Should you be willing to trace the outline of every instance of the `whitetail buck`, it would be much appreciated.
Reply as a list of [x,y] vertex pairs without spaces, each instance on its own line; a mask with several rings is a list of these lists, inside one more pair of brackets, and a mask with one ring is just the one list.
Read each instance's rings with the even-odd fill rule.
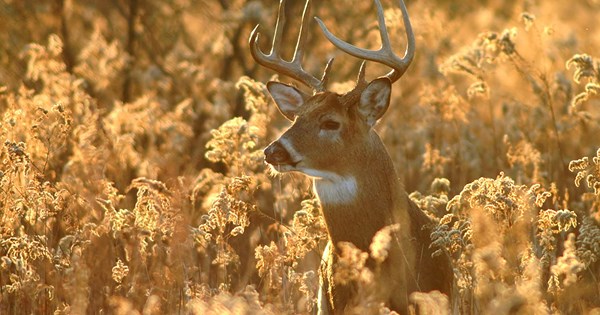
[[[361,49],[339,39],[329,32],[321,20],[316,19],[328,40],[341,50],[356,57],[381,63],[392,68],[391,72],[370,82],[365,81],[363,61],[355,88],[342,95],[326,91],[327,76],[332,60],[329,61],[320,80],[303,70],[301,62],[308,27],[309,3],[305,5],[300,32],[292,61],[288,62],[280,58],[281,39],[284,25],[284,0],[280,4],[271,53],[265,55],[258,46],[259,35],[256,27],[250,37],[251,53],[258,63],[295,79],[312,88],[314,93],[308,95],[292,86],[276,82],[268,82],[267,87],[281,113],[294,124],[265,149],[265,161],[280,172],[294,171],[303,173],[313,178],[315,191],[321,203],[329,239],[322,264],[320,276],[319,311],[323,313],[343,313],[346,307],[352,304],[355,293],[352,285],[340,285],[333,280],[339,249],[338,242],[350,242],[366,253],[376,232],[392,224],[400,224],[387,258],[377,269],[377,297],[389,307],[404,314],[408,313],[409,295],[413,292],[438,290],[450,296],[453,274],[447,257],[432,258],[429,219],[408,197],[398,178],[391,159],[378,135],[373,128],[388,108],[392,84],[403,75],[414,57],[415,41],[405,4],[400,1],[408,42],[405,56],[401,59],[393,53],[387,32],[380,2],[376,0],[382,47],[376,51]],[[375,261],[367,261],[369,268],[375,268]]]

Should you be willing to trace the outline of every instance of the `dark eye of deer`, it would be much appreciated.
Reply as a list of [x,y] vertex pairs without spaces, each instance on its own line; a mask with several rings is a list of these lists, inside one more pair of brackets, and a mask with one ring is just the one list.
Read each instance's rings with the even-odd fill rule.
[[332,120],[327,120],[323,122],[322,121],[320,128],[323,130],[335,130],[339,129],[340,125],[340,123]]

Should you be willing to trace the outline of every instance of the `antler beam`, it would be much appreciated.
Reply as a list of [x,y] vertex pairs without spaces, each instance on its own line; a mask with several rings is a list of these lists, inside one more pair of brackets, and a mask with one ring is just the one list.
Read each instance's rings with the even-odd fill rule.
[[332,44],[341,50],[349,54],[362,59],[373,61],[384,64],[394,69],[386,75],[392,82],[397,81],[405,72],[408,68],[414,57],[415,51],[415,40],[414,35],[406,7],[404,1],[400,0],[400,7],[403,17],[403,22],[405,26],[407,38],[407,46],[404,57],[400,58],[393,52],[390,42],[384,17],[382,6],[379,0],[375,0],[377,9],[378,21],[382,44],[380,50],[370,50],[357,47],[350,44],[340,39],[331,33],[319,18],[315,17],[324,34]]

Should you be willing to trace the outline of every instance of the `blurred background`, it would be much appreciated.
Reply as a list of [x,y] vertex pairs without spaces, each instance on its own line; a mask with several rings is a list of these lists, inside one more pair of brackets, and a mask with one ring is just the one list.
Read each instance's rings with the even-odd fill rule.
[[[251,30],[259,23],[261,48],[269,51],[279,4],[276,0],[190,0],[29,1],[3,0],[0,6],[0,97],[2,160],[0,179],[2,216],[0,223],[0,314],[201,313],[216,310],[247,314],[261,312],[312,313],[320,252],[326,237],[309,181],[301,176],[270,176],[262,161],[262,149],[287,126],[263,87],[268,80],[294,81],[257,65],[249,53],[248,40]],[[568,233],[577,231],[577,257],[584,267],[573,271],[577,279],[598,277],[597,257],[600,253],[600,155],[600,66],[599,2],[595,0],[559,1],[460,1],[408,0],[407,5],[416,38],[416,57],[406,74],[394,86],[390,108],[377,127],[408,193],[435,219],[453,212],[443,206],[479,178],[489,178],[489,184],[508,188],[477,193],[507,203],[530,202],[525,211],[532,213],[530,234],[537,234],[543,210],[564,211],[567,218],[578,218],[573,226],[564,226],[555,214],[550,220],[550,244],[531,241],[524,247],[539,255],[544,247],[549,260],[538,263],[539,274],[526,276],[524,266],[504,270],[503,289],[484,294],[473,285],[469,299],[462,295],[460,310],[464,313],[490,312],[510,291],[520,295],[515,278],[535,278],[540,296],[521,304],[559,312],[586,312],[599,305],[597,284],[568,296],[570,281],[552,293],[548,280],[560,260]],[[313,1],[312,9],[338,37],[360,47],[375,49],[380,46],[374,2],[357,0]],[[312,75],[320,76],[327,60],[335,56],[329,88],[340,93],[352,89],[361,61],[340,52],[328,42],[312,21],[303,64]],[[396,1],[384,0],[385,16],[395,50],[402,56],[405,46],[404,27]],[[304,1],[287,1],[284,57],[291,60]],[[388,72],[385,67],[367,63],[367,80]],[[527,200],[511,195],[512,189],[530,194]],[[447,179],[441,192],[432,183]]]

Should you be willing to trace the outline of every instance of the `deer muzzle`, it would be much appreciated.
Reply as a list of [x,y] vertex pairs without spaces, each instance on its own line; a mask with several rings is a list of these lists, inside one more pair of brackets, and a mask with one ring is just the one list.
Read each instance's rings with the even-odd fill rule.
[[281,165],[292,165],[296,164],[292,160],[290,155],[283,145],[278,141],[274,141],[276,142],[271,143],[268,147],[264,149],[265,158],[265,162],[274,166]]

